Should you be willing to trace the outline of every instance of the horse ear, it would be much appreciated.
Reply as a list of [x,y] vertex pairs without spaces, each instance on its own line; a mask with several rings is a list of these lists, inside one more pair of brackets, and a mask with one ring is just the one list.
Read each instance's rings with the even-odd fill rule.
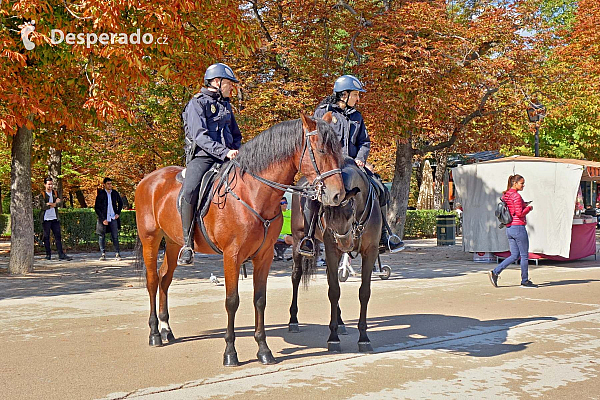
[[300,113],[300,115],[304,129],[307,131],[305,132],[311,132],[316,130],[316,122],[310,118],[305,115],[304,113]]
[[325,122],[330,123],[332,122],[332,118],[333,116],[331,111],[329,111],[325,114],[324,114],[322,118]]

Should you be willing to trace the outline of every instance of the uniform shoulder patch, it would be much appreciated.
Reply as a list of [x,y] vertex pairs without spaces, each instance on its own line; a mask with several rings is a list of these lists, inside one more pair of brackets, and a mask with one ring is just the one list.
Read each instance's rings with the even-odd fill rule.
[[217,109],[216,111],[216,108],[215,104],[211,104],[210,109],[213,114],[216,113]]
[[334,116],[332,116],[332,121],[335,125],[337,122],[337,118]]

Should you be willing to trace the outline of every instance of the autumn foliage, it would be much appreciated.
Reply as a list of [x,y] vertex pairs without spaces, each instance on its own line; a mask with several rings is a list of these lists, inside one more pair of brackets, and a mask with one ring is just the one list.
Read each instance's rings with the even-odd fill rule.
[[[245,141],[278,122],[297,117],[300,112],[312,113],[320,100],[331,93],[334,79],[347,72],[358,76],[368,89],[359,106],[372,139],[371,163],[388,179],[394,181],[393,203],[400,225],[406,208],[413,160],[438,154],[499,150],[506,154],[532,154],[533,126],[527,122],[525,110],[533,100],[543,102],[549,111],[540,128],[542,155],[598,158],[600,123],[600,3],[594,0],[421,0],[333,0],[163,1],[147,2],[90,0],[74,4],[61,1],[3,1],[0,10],[0,130],[13,136],[21,125],[34,130],[34,181],[41,180],[49,147],[63,150],[63,172],[66,190],[82,189],[91,199],[102,175],[111,175],[129,195],[143,175],[161,166],[182,163],[181,110],[201,85],[205,66],[220,60],[230,64],[242,81],[232,101]],[[75,33],[152,35],[152,44],[51,44],[52,29]],[[35,30],[28,35],[36,48],[26,51],[20,34],[35,20]]]

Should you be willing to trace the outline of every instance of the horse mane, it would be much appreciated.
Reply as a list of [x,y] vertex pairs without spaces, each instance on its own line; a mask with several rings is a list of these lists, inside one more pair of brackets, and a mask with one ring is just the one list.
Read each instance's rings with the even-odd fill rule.
[[[291,157],[302,148],[304,136],[301,119],[296,119],[281,122],[262,132],[242,146],[236,160],[240,167],[241,173],[248,172],[257,174],[265,170],[274,164]],[[320,134],[320,146],[325,147],[326,151],[331,154],[337,154],[341,164],[341,145],[336,134],[331,127],[327,123],[320,119],[316,119],[317,127]]]

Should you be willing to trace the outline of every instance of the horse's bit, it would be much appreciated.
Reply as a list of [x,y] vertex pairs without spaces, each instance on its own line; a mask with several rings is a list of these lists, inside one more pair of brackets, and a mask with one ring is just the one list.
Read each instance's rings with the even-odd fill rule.
[[[357,248],[360,248],[360,243],[362,236],[364,232],[365,224],[367,223],[371,216],[374,204],[374,195],[373,191],[372,186],[369,181],[369,192],[367,198],[367,203],[360,218],[357,221],[356,217],[356,213],[357,209],[353,206],[353,221],[351,226],[346,233],[340,234],[336,231],[330,227],[329,228],[334,238],[335,243],[339,245],[339,241],[347,237],[352,233],[354,240],[358,242]],[[352,201],[355,199],[345,200],[347,201]],[[340,205],[345,205],[344,202]],[[370,201],[370,205],[368,204]]]

